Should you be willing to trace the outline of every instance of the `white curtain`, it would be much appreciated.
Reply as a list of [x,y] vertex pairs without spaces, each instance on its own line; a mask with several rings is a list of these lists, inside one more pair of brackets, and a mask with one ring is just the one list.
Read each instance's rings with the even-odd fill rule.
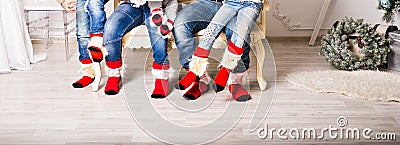
[[19,70],[32,70],[31,63],[39,62],[46,59],[46,55],[38,55],[34,56],[33,49],[27,28],[23,11],[23,8],[21,0],[0,0],[0,73],[7,73],[14,69]]

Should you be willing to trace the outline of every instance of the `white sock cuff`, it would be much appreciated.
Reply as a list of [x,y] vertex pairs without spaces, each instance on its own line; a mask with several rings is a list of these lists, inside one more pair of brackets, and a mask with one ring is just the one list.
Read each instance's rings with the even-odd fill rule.
[[198,57],[193,55],[191,61],[190,59],[189,67],[190,71],[191,71],[197,75],[197,76],[201,76],[204,75],[207,69],[207,65],[209,64],[208,59],[209,58],[204,58]]
[[152,68],[152,75],[157,79],[161,79],[165,80],[171,77],[172,77],[173,73],[173,68],[171,67],[167,70],[161,70]]
[[226,49],[224,53],[223,57],[221,61],[221,65],[228,69],[232,70],[233,69],[238,65],[238,61],[241,59],[241,55],[239,55],[232,53],[227,49]]

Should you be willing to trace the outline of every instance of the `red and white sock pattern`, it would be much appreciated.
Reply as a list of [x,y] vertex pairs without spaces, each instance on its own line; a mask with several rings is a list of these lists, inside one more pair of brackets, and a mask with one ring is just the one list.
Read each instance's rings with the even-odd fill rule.
[[170,68],[169,64],[164,65],[158,64],[155,62],[153,62],[152,71],[153,76],[156,78],[155,85],[155,87],[151,96],[152,98],[156,98],[156,99],[160,98],[164,98],[167,96],[168,92],[169,85],[168,81],[169,75],[169,68]]
[[211,51],[198,47],[197,47],[195,51],[191,61],[189,65],[190,66],[189,70],[190,70],[175,86],[175,88],[180,90],[184,90],[190,86],[193,82],[198,81],[199,81],[200,77],[198,76],[202,76],[206,71],[206,68],[208,64],[208,56],[210,52]]
[[229,91],[231,94],[234,100],[241,102],[250,100],[251,98],[251,97],[247,90],[242,86],[243,82],[242,80],[244,73],[231,73],[230,75],[230,79],[228,87]]
[[229,49],[225,50],[225,53],[221,62],[222,67],[221,68],[216,76],[214,80],[215,84],[214,88],[215,92],[219,92],[223,90],[224,90],[225,87],[231,70],[233,69],[237,66],[237,62],[239,61],[244,50],[243,48],[240,48],[236,46],[230,41],[228,44],[228,48]]
[[103,44],[103,34],[101,33],[95,34],[91,33],[90,35],[90,39],[91,38],[89,43],[88,48],[91,54],[92,58],[94,62],[101,62],[103,59],[103,54],[102,50]]
[[94,78],[94,73],[92,60],[89,57],[88,59],[80,60],[82,68],[82,72],[83,74],[82,78],[72,84],[73,87],[76,88],[83,88],[87,86],[93,82]]
[[107,70],[108,74],[108,79],[105,88],[105,94],[110,95],[115,95],[119,93],[120,88],[121,76],[122,60],[118,60],[116,61],[106,61]]
[[172,33],[171,33],[174,23],[172,20],[168,19],[166,23],[161,25],[160,27],[160,31],[162,35],[164,38],[168,38]]
[[205,73],[205,74],[201,76],[199,81],[195,81],[191,88],[182,96],[188,100],[194,100],[198,99],[201,95],[209,90],[209,83],[211,79],[210,78],[208,74],[209,73]]
[[160,8],[154,8],[156,9],[152,9],[151,12],[151,19],[152,21],[151,26],[155,27],[157,26],[161,26],[163,21],[164,14],[162,9]]

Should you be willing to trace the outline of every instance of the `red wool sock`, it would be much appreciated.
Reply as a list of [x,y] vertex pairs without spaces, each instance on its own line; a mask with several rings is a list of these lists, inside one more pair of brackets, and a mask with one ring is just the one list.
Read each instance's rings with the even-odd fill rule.
[[188,100],[194,100],[198,99],[201,95],[207,91],[208,91],[209,87],[208,84],[205,83],[201,81],[195,81],[193,85],[193,86],[182,96]]
[[168,21],[166,22],[167,23],[160,26],[160,31],[163,37],[164,36],[169,35],[169,34],[171,31],[173,27],[174,23],[172,20],[168,19]]
[[[73,87],[76,88],[83,88],[87,86],[93,82],[94,79],[95,78],[87,75],[88,74],[87,72],[83,72],[84,74],[82,78],[72,84]],[[89,57],[88,59],[80,60],[81,64],[85,65],[89,65],[92,64],[92,61]],[[89,70],[89,68],[85,69],[86,68],[82,68],[82,71],[92,71],[94,70]]]
[[106,64],[109,69],[108,72],[109,75],[108,78],[105,88],[105,94],[110,95],[115,95],[119,93],[120,88],[121,76],[120,77],[121,73],[120,71],[122,64],[122,60],[118,60],[116,61],[107,61]]
[[225,87],[228,79],[229,78],[230,70],[224,67],[221,67],[221,68],[216,76],[214,80],[215,85],[214,88],[215,92],[219,92],[223,90],[224,90]]
[[168,78],[167,80],[163,79],[156,79],[155,83],[155,87],[151,96],[153,98],[165,98],[167,96],[168,90]]
[[[88,49],[90,51],[92,58],[94,62],[101,62],[103,59],[103,54],[100,47],[102,47],[102,42],[95,42],[99,44],[93,46],[89,46]],[[103,34],[102,33],[94,34],[92,33],[90,34],[91,42],[93,37],[103,37]],[[102,40],[101,38],[100,40]]]
[[230,84],[228,87],[229,90],[232,95],[233,99],[234,99],[239,102],[247,101],[251,99],[251,96],[250,95],[244,87],[240,84]]
[[71,85],[75,88],[83,88],[87,86],[93,82],[94,78],[92,78],[88,76],[83,76],[83,77]]
[[179,83],[175,85],[175,88],[180,90],[184,90],[190,86],[193,82],[199,80],[199,77],[194,74],[194,73],[190,71],[178,82]]
[[157,9],[153,9],[151,12],[151,15],[152,21],[155,26],[161,26],[162,22],[162,15],[163,13],[161,8],[156,8]]
[[[220,92],[220,91],[224,90],[225,87],[231,70],[223,66],[222,66],[217,75],[214,81],[215,81],[215,88],[214,88],[216,92]],[[242,55],[244,49],[236,46],[234,44],[231,40],[228,44],[228,49],[224,51],[228,51],[232,54],[238,55]],[[224,57],[226,57],[225,54]]]
[[[169,85],[168,80],[168,78],[161,78],[164,77],[168,77],[166,76],[156,76],[155,87],[151,96],[153,98],[165,98],[167,96],[168,92]],[[158,64],[154,62],[153,63],[153,71],[159,72],[156,74],[160,74],[165,73],[161,71],[168,71],[169,67],[169,65],[164,65]]]

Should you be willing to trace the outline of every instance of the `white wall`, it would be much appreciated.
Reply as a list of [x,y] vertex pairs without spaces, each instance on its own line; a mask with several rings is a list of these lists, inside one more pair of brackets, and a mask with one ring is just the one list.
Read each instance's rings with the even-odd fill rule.
[[[267,36],[311,36],[314,27],[320,12],[322,6],[325,0],[270,0],[271,8],[267,13],[266,17],[267,23]],[[377,9],[378,4],[378,0],[332,0],[331,4],[328,11],[324,22],[322,28],[325,29],[330,28],[333,23],[337,20],[339,20],[345,17],[363,18],[366,22],[375,24],[378,23],[382,23],[381,18],[384,12]],[[301,27],[292,31],[290,31],[284,27],[282,21],[273,16],[273,15],[276,10],[276,4],[280,2],[280,13],[290,17],[292,24],[301,24]],[[323,33],[324,29],[320,32]]]

